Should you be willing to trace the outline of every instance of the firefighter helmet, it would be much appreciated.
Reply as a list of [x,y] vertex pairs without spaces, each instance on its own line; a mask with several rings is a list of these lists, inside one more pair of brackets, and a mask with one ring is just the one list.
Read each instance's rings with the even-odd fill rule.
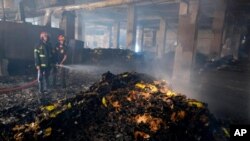
[[48,37],[48,33],[46,32],[41,32],[40,34],[40,38],[41,40],[45,38],[43,37]]
[[59,41],[64,41],[65,39],[64,35],[59,35],[58,38]]

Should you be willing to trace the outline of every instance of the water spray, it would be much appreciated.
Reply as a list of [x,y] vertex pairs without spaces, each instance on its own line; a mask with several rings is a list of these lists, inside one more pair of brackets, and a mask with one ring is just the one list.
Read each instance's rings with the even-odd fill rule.
[[70,70],[70,71],[85,72],[90,72],[98,70],[105,70],[108,68],[96,66],[86,65],[55,65],[58,67],[64,68]]
[[72,67],[67,65],[57,65],[55,66],[59,67],[71,70],[75,68]]

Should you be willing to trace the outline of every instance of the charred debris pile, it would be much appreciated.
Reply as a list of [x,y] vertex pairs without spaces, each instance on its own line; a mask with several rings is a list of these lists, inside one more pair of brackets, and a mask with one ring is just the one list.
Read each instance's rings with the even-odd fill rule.
[[19,120],[13,123],[7,124],[0,123],[1,136],[1,140],[75,140],[98,141],[129,141],[133,140],[168,141],[213,141],[218,139],[223,140],[228,140],[227,134],[229,130],[221,127],[211,113],[210,113],[206,104],[196,100],[187,98],[183,95],[172,90],[165,81],[156,81],[151,77],[143,74],[133,73],[124,73],[116,75],[108,72],[102,75],[102,79],[98,82],[94,84],[86,91],[80,93],[73,98],[63,100],[44,106],[39,107],[34,113],[24,117],[20,116]]
[[109,49],[97,48],[95,49],[83,49],[82,54],[82,63],[87,64],[94,64],[102,66],[105,65],[110,65],[110,64],[121,67],[135,67],[135,65],[138,65],[143,62],[143,55],[138,53],[136,53],[130,50],[114,49]]

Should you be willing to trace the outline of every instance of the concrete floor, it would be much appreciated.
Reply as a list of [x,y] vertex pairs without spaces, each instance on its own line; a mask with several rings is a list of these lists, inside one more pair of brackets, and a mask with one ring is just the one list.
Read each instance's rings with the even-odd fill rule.
[[250,123],[250,89],[249,85],[250,75],[248,72],[243,73],[233,72],[217,72],[215,73],[207,74],[207,76],[203,79],[202,86],[200,90],[200,99],[208,103],[209,103],[212,112],[213,112],[218,116],[236,120],[240,122],[246,122]]
[[194,98],[202,101],[208,104],[209,109],[217,118],[230,121],[234,123],[250,123],[250,71],[243,72],[221,71],[210,71],[199,75],[195,75],[192,81],[188,83],[184,83],[178,82],[173,85],[174,89],[177,91],[187,95],[190,98]]
[[[178,82],[170,83],[173,86],[174,90],[183,94],[187,95],[188,98],[192,98],[197,99],[206,103],[207,103],[210,110],[217,118],[225,120],[233,121],[233,123],[250,123],[250,71],[243,72],[221,71],[210,71],[200,74],[195,74],[191,82],[187,83]],[[72,78],[76,83],[72,84],[75,88],[71,89],[82,89],[83,85],[81,84],[88,86],[97,81],[101,78],[101,74],[109,70],[112,72],[118,73],[123,72],[129,70],[119,70],[119,71],[110,68],[88,67],[85,66],[85,68],[79,67],[74,72],[82,75],[73,75],[78,77]],[[159,78],[162,79],[163,77]]]

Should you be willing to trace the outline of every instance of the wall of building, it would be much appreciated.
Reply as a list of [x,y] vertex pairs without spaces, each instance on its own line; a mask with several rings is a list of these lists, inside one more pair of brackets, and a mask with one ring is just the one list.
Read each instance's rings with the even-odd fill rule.
[[199,52],[206,55],[209,55],[210,51],[211,42],[213,38],[213,34],[211,30],[199,30],[198,33],[198,37],[197,48],[197,52]]
[[109,48],[109,44],[108,44],[109,42],[108,35],[104,34],[105,35],[86,35],[86,38],[85,36],[87,45],[86,47],[89,48]]
[[[210,30],[199,30],[198,33],[197,48],[197,52],[201,53],[205,55],[209,55],[210,51],[211,42],[213,38],[213,32]],[[88,43],[88,47],[93,48],[99,47],[104,48],[108,48],[108,35],[105,35],[109,33],[104,32],[104,34],[102,35],[86,35],[86,40]],[[178,36],[177,38],[177,35],[176,30],[168,30],[166,34],[166,42],[165,53],[167,53],[171,51],[174,51],[176,46]],[[145,30],[144,33],[144,45],[143,50],[147,52],[156,52],[157,48],[157,44],[153,46],[152,35],[153,37],[152,30]],[[120,42],[123,38],[123,36],[120,36]]]
[[[213,34],[211,30],[200,30],[199,29],[198,34],[197,51],[200,53],[207,55],[209,55],[210,52],[209,52],[211,44],[212,38],[213,38]],[[166,40],[165,53],[167,53],[171,51],[174,51],[176,46],[178,36],[176,32],[176,30],[168,30],[166,34]],[[145,45],[145,50],[151,52],[155,52],[157,47],[158,46],[152,46],[151,41],[152,43],[152,35],[150,32],[146,32],[146,34],[144,38],[144,43],[148,43],[143,45]]]
[[34,46],[38,43],[39,39],[39,33],[43,31],[47,31],[50,35],[52,44],[55,44],[57,36],[63,33],[63,31],[58,29],[52,28],[50,28],[28,24],[23,24],[11,22],[0,22],[0,49],[3,55],[2,57],[9,59],[33,60],[33,52]]
[[165,53],[169,52],[170,51],[174,51],[175,49],[175,47],[177,43],[177,35],[176,31],[172,30],[168,30],[166,34],[166,46]]

